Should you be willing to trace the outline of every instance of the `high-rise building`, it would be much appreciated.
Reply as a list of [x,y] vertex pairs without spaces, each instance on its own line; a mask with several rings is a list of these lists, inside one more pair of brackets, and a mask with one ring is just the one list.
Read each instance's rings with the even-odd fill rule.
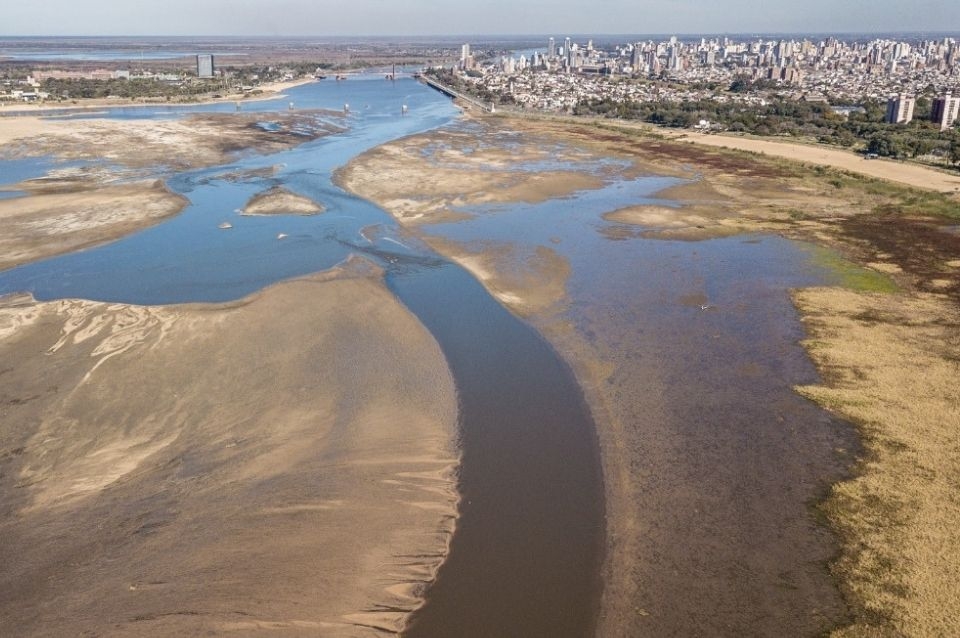
[[893,124],[905,124],[910,122],[913,118],[915,103],[915,98],[911,97],[907,97],[905,93],[901,93],[891,96],[888,100],[885,122]]
[[196,56],[197,70],[197,76],[200,78],[210,78],[214,77],[214,56],[211,54],[202,54]]
[[461,58],[459,64],[459,68],[464,71],[472,69],[474,66],[474,60],[471,54],[471,49],[469,44],[463,44],[461,48]]
[[631,66],[635,72],[639,72],[638,71],[643,63],[642,43],[638,42],[633,45],[633,48],[631,58]]
[[678,47],[672,45],[668,50],[668,69],[671,71],[677,71],[682,70],[682,60],[679,54]]
[[650,74],[657,75],[661,72],[661,66],[659,57],[655,48],[647,53],[646,60],[647,69]]
[[556,45],[555,38],[550,37],[548,43],[548,58],[552,58],[556,56]]
[[940,130],[945,130],[953,126],[960,116],[960,97],[953,97],[951,93],[947,92],[941,97],[936,98],[933,102],[931,113],[931,120],[940,126]]

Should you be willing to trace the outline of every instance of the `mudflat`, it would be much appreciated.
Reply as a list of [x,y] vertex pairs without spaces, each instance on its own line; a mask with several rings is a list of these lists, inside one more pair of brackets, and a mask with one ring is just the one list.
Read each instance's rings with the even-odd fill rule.
[[231,304],[146,307],[73,300],[39,303],[24,295],[0,299],[0,537],[0,634],[24,636],[82,634],[119,636],[219,634],[326,635],[390,634],[400,629],[444,557],[458,507],[453,473],[459,456],[454,444],[457,408],[453,379],[437,343],[413,315],[399,304],[372,267],[355,262],[326,274],[279,284]]
[[[664,138],[659,132],[590,122],[493,117],[387,144],[356,159],[338,174],[341,185],[377,203],[438,250],[470,269],[500,301],[535,324],[574,367],[598,424],[606,490],[608,543],[599,635],[635,635],[768,633],[874,635],[878,632],[936,633],[956,624],[958,542],[944,532],[960,518],[946,487],[957,473],[950,454],[928,454],[931,440],[946,451],[959,445],[955,420],[943,415],[960,413],[953,321],[960,296],[960,238],[953,230],[957,200],[919,177],[918,190],[832,168],[827,161],[816,166]],[[553,181],[566,186],[541,193],[547,199],[591,188],[590,180],[622,179],[664,174],[684,181],[652,196],[657,200],[597,213],[609,223],[599,229],[611,242],[635,238],[699,241],[750,233],[774,234],[828,247],[817,259],[837,272],[845,287],[797,293],[794,300],[812,339],[803,342],[823,380],[810,384],[810,362],[795,345],[804,335],[785,290],[772,308],[745,295],[735,307],[713,308],[708,288],[659,290],[605,265],[591,287],[572,289],[577,274],[550,239],[532,250],[521,242],[454,240],[431,224],[469,223],[489,201],[538,202],[537,185]],[[525,181],[523,171],[504,170],[505,162],[543,164],[545,157],[566,159],[566,167],[533,169],[540,179]],[[750,325],[750,339],[723,338],[712,325]],[[648,310],[669,304],[672,294],[702,322],[677,310]],[[628,160],[629,166],[597,172],[596,160]],[[586,180],[564,180],[582,160]],[[712,351],[730,365],[712,366],[702,358]],[[850,348],[865,337],[871,348]],[[910,431],[921,422],[923,437]]]

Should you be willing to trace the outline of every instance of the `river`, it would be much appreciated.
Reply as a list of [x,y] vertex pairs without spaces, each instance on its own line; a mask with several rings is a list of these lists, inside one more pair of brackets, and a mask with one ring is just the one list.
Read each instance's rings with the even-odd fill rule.
[[[352,254],[364,254],[385,268],[389,287],[435,336],[452,368],[459,395],[462,462],[458,483],[463,502],[450,553],[436,586],[427,591],[428,608],[416,625],[423,635],[589,635],[598,613],[604,528],[603,491],[595,426],[570,369],[536,331],[500,306],[468,273],[401,232],[391,218],[376,206],[342,191],[331,182],[332,171],[366,150],[399,137],[447,125],[458,113],[446,98],[408,78],[388,83],[380,75],[308,84],[292,90],[281,100],[242,104],[245,111],[269,113],[289,106],[338,110],[350,103],[349,130],[280,153],[248,156],[230,164],[171,175],[168,185],[192,203],[177,217],[109,244],[0,272],[0,294],[27,291],[40,300],[75,298],[148,305],[235,300],[281,280],[331,268]],[[326,213],[313,217],[283,216],[247,217],[237,212],[253,194],[279,184],[324,204]],[[193,107],[111,109],[106,118],[171,118],[198,111],[235,111],[233,103]],[[0,163],[6,182],[40,175],[56,164],[50,158]],[[271,177],[230,178],[230,174],[278,166]],[[217,228],[224,220],[233,225],[229,231]]]

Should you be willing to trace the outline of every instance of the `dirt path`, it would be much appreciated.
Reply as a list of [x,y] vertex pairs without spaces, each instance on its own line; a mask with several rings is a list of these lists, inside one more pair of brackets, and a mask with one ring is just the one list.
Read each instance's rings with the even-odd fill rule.
[[867,160],[864,156],[844,150],[819,146],[727,135],[680,134],[672,138],[678,140],[686,141],[701,145],[733,149],[773,156],[811,164],[832,167],[868,176],[895,182],[918,188],[951,193],[960,193],[960,175],[952,175],[927,167],[884,159]]

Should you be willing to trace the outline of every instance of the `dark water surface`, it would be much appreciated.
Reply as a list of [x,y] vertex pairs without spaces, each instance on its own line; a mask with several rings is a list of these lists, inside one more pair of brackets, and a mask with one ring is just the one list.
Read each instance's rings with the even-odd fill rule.
[[426,605],[415,614],[409,636],[591,636],[599,603],[600,577],[597,567],[603,544],[603,493],[596,433],[583,426],[593,421],[571,370],[532,328],[516,319],[483,291],[482,286],[463,270],[445,266],[436,272],[392,279],[392,287],[442,344],[458,386],[464,461],[460,473],[461,515],[448,557],[429,593]]

